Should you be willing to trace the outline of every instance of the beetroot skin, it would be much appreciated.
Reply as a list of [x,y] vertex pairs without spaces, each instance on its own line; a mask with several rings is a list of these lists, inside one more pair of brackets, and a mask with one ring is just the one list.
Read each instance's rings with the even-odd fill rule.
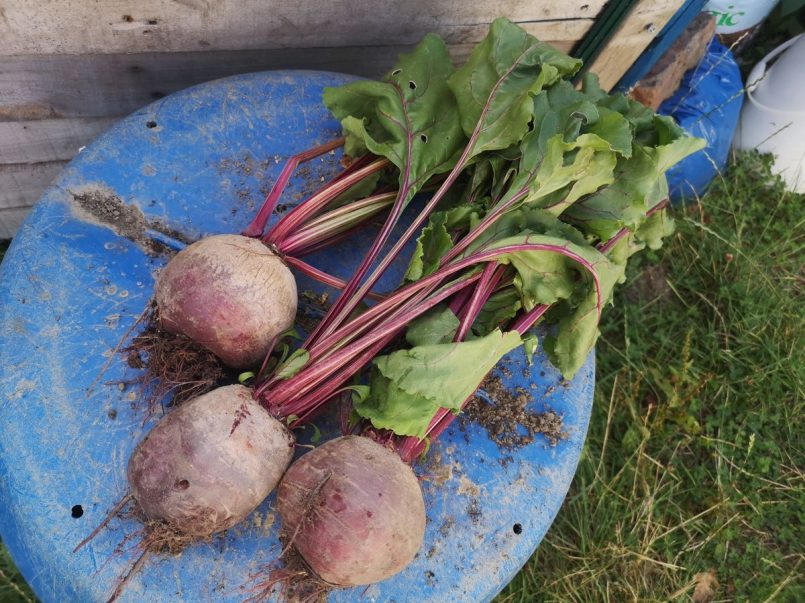
[[304,455],[289,468],[278,489],[278,508],[284,530],[308,565],[322,580],[337,586],[355,586],[381,581],[399,572],[411,562],[423,542],[426,518],[422,492],[413,471],[392,451],[368,438],[359,436],[346,436],[328,442]]
[[226,365],[239,369],[260,365],[273,338],[293,326],[297,305],[297,290],[293,275],[281,260],[264,244],[258,240],[238,235],[215,235],[203,239],[185,248],[172,259],[158,277],[155,292],[162,327],[171,332],[183,334],[216,354]]
[[134,451],[128,464],[128,479],[134,498],[148,518],[167,522],[185,534],[203,537],[228,528],[239,522],[255,509],[276,486],[292,457],[294,438],[290,431],[254,400],[249,389],[239,384],[219,388],[186,403],[172,411],[151,430]]

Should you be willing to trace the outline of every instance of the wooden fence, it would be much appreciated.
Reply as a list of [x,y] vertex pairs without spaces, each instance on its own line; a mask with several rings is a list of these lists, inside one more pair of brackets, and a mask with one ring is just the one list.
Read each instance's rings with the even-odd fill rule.
[[[606,0],[555,1],[551,0],[405,0],[334,0],[313,2],[304,0],[0,0],[0,238],[11,237],[32,205],[68,160],[83,146],[117,120],[153,100],[195,84],[238,73],[281,68],[321,69],[373,76],[383,73],[401,51],[406,51],[427,32],[436,32],[446,40],[455,59],[461,61],[497,16],[506,16],[540,38],[568,52],[584,37],[606,5]],[[680,6],[683,0],[639,0],[590,68],[599,73],[606,88],[614,84]]]

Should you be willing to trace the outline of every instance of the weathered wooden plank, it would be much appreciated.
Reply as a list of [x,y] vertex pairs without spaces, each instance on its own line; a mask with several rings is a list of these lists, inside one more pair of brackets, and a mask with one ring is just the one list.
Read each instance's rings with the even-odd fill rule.
[[114,123],[118,118],[77,118],[32,120],[12,122],[0,122],[0,165],[16,163],[37,163],[71,159],[77,153],[79,148],[87,144]]
[[480,3],[461,0],[332,0],[325,2],[290,0],[127,0],[105,0],[101,2],[66,0],[50,0],[46,3],[27,0],[4,0],[0,12],[0,54],[72,54],[208,50],[256,49],[373,45],[411,45],[429,31],[440,33],[450,43],[468,43],[477,27],[485,28],[495,17],[505,16],[516,22],[564,22],[595,17],[607,0],[578,0],[567,2],[548,0],[486,0]]
[[601,87],[609,91],[618,81],[681,6],[685,0],[640,0],[633,8],[600,54],[587,66],[587,70],[598,74]]
[[42,193],[55,178],[67,162],[63,161],[41,163],[0,165],[0,210],[30,207],[38,200]]
[[[410,46],[391,46],[370,47],[310,48],[286,50],[256,50],[89,55],[24,55],[3,58],[0,73],[0,121],[65,117],[110,116],[125,115],[162,96],[205,81],[240,73],[272,69],[316,69],[345,72],[366,76],[377,76],[388,70],[401,52],[408,51]],[[456,61],[464,60],[473,44],[458,44],[450,47]],[[545,39],[568,52],[575,40],[568,38],[563,41]],[[581,27],[574,35],[582,36],[593,20],[573,22],[573,27]]]
[[12,208],[0,209],[0,239],[8,239],[13,238],[23,221],[31,209],[29,206],[24,208]]

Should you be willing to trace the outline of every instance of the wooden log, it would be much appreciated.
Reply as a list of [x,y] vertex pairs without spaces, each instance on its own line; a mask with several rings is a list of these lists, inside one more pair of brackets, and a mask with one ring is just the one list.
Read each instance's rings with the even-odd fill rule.
[[0,166],[0,210],[13,209],[25,210],[31,207],[46,188],[56,177],[67,162],[62,160],[50,162],[29,164],[25,163]]
[[[464,44],[476,41],[478,29],[486,30],[493,18],[504,16],[547,34],[551,28],[564,28],[574,20],[594,19],[607,0],[576,0],[572,2],[501,0],[470,2],[462,0],[331,0],[324,2],[292,0],[143,0],[105,0],[101,2],[50,0],[46,3],[23,0],[4,0],[0,14],[0,54],[71,54],[328,47],[406,45],[414,44],[427,32],[437,32],[451,44]],[[555,38],[576,40],[582,36],[574,36]]]
[[[370,77],[380,76],[392,66],[400,53],[410,50],[409,46],[351,47],[334,48],[307,48],[287,50],[263,50],[77,55],[25,55],[3,58],[0,73],[0,121],[68,117],[101,117],[125,115],[163,96],[199,83],[235,74],[272,69],[314,69],[344,72]],[[472,49],[473,44],[459,44],[450,47],[455,59],[462,62]],[[567,52],[575,41],[569,39],[551,41],[561,49]],[[580,28],[574,35],[581,36],[592,23],[590,19],[573,25]]]
[[22,208],[0,208],[0,239],[9,239],[13,237],[27,215],[32,208],[28,207]]
[[69,160],[83,147],[114,123],[118,118],[68,118],[66,119],[48,119],[7,122],[0,122],[0,165],[18,163],[36,163]]
[[605,90],[610,90],[618,81],[680,7],[684,4],[684,0],[640,0],[633,8],[601,53],[585,69],[598,74],[601,87]]

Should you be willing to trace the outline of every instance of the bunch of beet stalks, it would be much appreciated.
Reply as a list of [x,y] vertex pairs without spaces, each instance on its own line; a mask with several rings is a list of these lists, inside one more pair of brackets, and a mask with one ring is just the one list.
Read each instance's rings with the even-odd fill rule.
[[[701,146],[672,123],[624,98],[605,94],[590,77],[579,91],[569,82],[581,65],[501,18],[460,69],[454,69],[441,39],[430,35],[380,82],[359,82],[325,91],[325,103],[344,126],[344,137],[290,158],[257,216],[242,235],[216,235],[198,241],[179,252],[158,276],[155,292],[161,325],[208,348],[230,367],[252,371],[251,388],[239,384],[220,387],[170,411],[134,450],[127,468],[131,497],[146,518],[190,539],[206,538],[243,520],[278,486],[277,503],[287,544],[302,556],[312,576],[330,586],[355,586],[385,580],[408,565],[422,544],[426,518],[421,489],[410,466],[463,408],[494,364],[515,347],[535,348],[534,324],[543,319],[554,333],[542,344],[566,377],[575,373],[594,345],[601,312],[624,273],[627,258],[646,245],[657,246],[667,231],[664,170]],[[297,164],[343,146],[351,160],[343,171],[265,230]],[[293,326],[297,303],[296,283],[289,267],[340,290],[341,294],[295,352],[281,355],[275,351]],[[385,221],[364,258],[346,283],[299,259],[343,239],[382,215]],[[357,421],[343,422],[344,436],[312,449],[290,466],[295,442],[293,431],[344,395],[351,397]],[[409,243],[417,241],[404,283],[381,296],[372,289]],[[389,237],[416,193],[425,193],[420,209],[399,239]],[[147,546],[129,575],[140,567],[149,550]]]

